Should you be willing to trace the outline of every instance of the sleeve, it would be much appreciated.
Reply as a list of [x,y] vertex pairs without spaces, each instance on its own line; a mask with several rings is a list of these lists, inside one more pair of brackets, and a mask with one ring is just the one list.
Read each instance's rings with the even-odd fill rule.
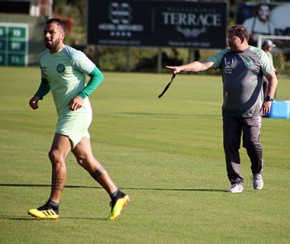
[[268,55],[270,63],[272,70],[274,70],[276,73],[276,68],[274,67],[273,58],[272,54],[270,52]]
[[37,96],[42,100],[45,95],[49,93],[50,89],[50,87],[48,83],[47,79],[43,78],[42,77],[40,85],[35,95],[36,96]]
[[207,59],[207,61],[215,63],[213,64],[213,68],[217,68],[219,67],[223,57],[225,53],[226,53],[230,50],[227,48],[226,48],[212,56]]
[[269,58],[265,52],[263,51],[261,51],[260,54],[260,60],[263,74],[266,75],[272,71],[275,71],[273,66],[272,66]]
[[81,51],[77,50],[72,50],[71,57],[73,67],[81,72],[85,74],[89,74],[93,71],[96,66],[86,55],[86,54]]
[[96,66],[90,74],[89,73],[90,79],[87,85],[79,94],[79,96],[83,98],[83,99],[88,96],[100,85],[104,78],[104,77],[101,71],[100,71]]

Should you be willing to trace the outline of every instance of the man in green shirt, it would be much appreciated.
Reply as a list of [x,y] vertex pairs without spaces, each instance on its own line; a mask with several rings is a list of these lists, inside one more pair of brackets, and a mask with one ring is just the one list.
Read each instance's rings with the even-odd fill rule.
[[[260,141],[261,115],[269,113],[277,85],[277,78],[275,72],[271,66],[268,58],[265,53],[261,49],[248,45],[249,35],[245,26],[234,26],[228,30],[228,43],[229,47],[223,50],[204,61],[195,61],[191,63],[179,66],[166,66],[172,73],[176,74],[182,71],[197,72],[203,71],[212,68],[220,68],[222,74],[223,86],[223,96],[224,100],[222,108],[223,122],[223,138],[227,172],[228,178],[231,183],[231,187],[228,191],[233,193],[242,192],[244,179],[241,174],[240,165],[240,157],[239,153],[241,138],[243,134],[243,145],[246,149],[251,162],[251,169],[253,176],[253,188],[260,191],[264,185],[262,177],[263,162],[262,153],[262,147]],[[264,74],[269,81],[269,87],[267,95],[265,99],[263,98],[262,83]]]
[[[277,71],[275,67],[274,66],[272,52],[273,47],[277,46],[272,42],[272,41],[268,39],[268,40],[263,41],[261,49],[265,52],[269,59],[271,67],[275,72],[277,76]],[[266,77],[264,75],[263,84],[263,88],[264,96],[268,95],[267,94],[268,88],[268,81]],[[275,94],[274,97],[275,99]]]
[[[51,90],[58,115],[57,127],[49,154],[52,167],[52,178],[51,193],[47,202],[42,206],[36,209],[29,210],[28,213],[33,216],[40,219],[59,219],[59,206],[61,195],[65,182],[67,173],[65,159],[69,152],[72,151],[78,163],[104,188],[111,198],[111,212],[108,219],[115,221],[119,216],[122,209],[129,202],[129,196],[120,191],[101,164],[97,160],[94,156],[91,148],[90,137],[88,129],[92,120],[92,111],[88,96],[99,86],[103,79],[103,74],[95,65],[84,53],[64,44],[65,32],[65,25],[60,19],[51,19],[46,22],[44,30],[44,42],[47,49],[40,54],[41,83],[38,90],[29,102],[32,109],[37,109],[39,101]],[[86,86],[85,82],[86,75],[90,75],[90,80]]]

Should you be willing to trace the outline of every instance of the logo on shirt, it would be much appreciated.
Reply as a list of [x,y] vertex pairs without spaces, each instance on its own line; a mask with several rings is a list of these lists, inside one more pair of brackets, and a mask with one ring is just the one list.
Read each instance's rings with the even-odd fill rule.
[[233,62],[231,57],[225,57],[224,62],[225,60],[225,63],[224,72],[230,74],[232,73],[232,64]]
[[249,67],[253,65],[253,61],[251,60],[245,60],[244,62],[246,67]]
[[63,73],[65,71],[65,67],[64,64],[58,64],[57,67],[57,72],[59,73]]

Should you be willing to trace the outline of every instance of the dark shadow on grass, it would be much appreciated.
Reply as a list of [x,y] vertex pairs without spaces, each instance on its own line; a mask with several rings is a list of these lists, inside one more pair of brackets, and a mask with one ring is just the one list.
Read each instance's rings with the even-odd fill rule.
[[[152,188],[132,187],[120,187],[120,188],[125,190],[152,191],[174,191],[181,192],[179,191],[190,192],[227,192],[227,191],[219,189],[199,189],[171,188]],[[1,215],[0,213],[0,219],[7,219],[13,221],[50,221],[48,220],[41,220],[34,218],[30,216],[25,217],[23,216],[15,216]],[[46,184],[14,184],[0,183],[0,187],[43,187],[50,188],[50,185]],[[69,220],[85,220],[104,221],[109,221],[105,218],[81,217],[73,216],[69,216],[67,217],[60,217],[60,219],[54,221]],[[102,189],[102,187],[92,186],[84,186],[68,185],[64,187],[67,188],[88,189]]]
[[[226,190],[220,189],[206,189],[200,188],[196,189],[192,188],[154,188],[134,187],[120,187],[121,189],[128,190],[134,190],[153,191],[175,191],[194,192],[227,192]],[[0,183],[0,187],[49,187],[50,189],[50,185],[44,184],[12,184]],[[102,189],[102,187],[94,186],[66,185],[65,188],[70,188],[89,189]]]
[[136,190],[153,191],[176,191],[193,192],[227,192],[226,190],[218,189],[204,189],[198,188],[200,189],[186,188],[188,189],[184,188],[138,188],[126,187],[128,188],[123,188],[121,189]]
[[107,221],[109,220],[105,218],[101,218],[85,217],[79,217],[75,216],[65,217],[61,217],[57,220],[43,220],[39,219],[29,216],[26,217],[22,216],[14,216],[0,215],[0,219],[7,219],[13,221],[54,221],[69,220],[86,220],[103,221]]
[[79,220],[91,220],[106,221],[110,221],[106,218],[100,218],[86,217],[61,217],[60,220],[63,219]]
[[163,118],[166,117],[174,118],[179,117],[199,117],[212,118],[221,117],[221,115],[217,114],[216,115],[208,114],[186,114],[168,113],[169,114],[156,113],[134,112],[126,112],[122,113],[116,113],[119,114],[125,115],[140,116],[147,116],[145,117],[151,116]]

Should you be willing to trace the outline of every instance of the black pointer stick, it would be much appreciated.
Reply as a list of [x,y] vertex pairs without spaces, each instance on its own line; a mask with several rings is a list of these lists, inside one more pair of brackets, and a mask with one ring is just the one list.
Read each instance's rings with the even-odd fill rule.
[[173,74],[170,81],[166,86],[162,92],[158,97],[159,98],[161,98],[165,93],[168,89],[173,81],[176,75],[177,74]]

